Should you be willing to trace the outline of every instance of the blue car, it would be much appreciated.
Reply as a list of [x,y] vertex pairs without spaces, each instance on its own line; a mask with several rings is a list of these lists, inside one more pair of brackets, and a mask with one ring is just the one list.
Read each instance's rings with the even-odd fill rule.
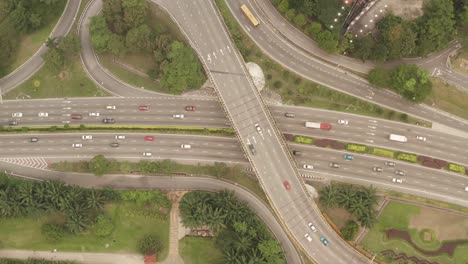
[[345,154],[343,157],[344,159],[349,160],[353,160],[353,156],[349,154]]
[[326,246],[328,246],[329,242],[328,241],[325,237],[321,236],[320,239],[321,242]]

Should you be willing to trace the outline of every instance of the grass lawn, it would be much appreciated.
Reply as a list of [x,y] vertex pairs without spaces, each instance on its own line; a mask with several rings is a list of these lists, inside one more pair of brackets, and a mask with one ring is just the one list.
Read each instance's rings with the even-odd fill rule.
[[[385,190],[387,191],[383,191],[385,194],[394,197],[401,198],[418,202],[426,203],[427,204],[434,205],[441,208],[446,208],[459,211],[462,212],[468,213],[468,208],[459,205],[447,203],[435,200],[425,198],[417,196],[414,196],[407,194],[396,192]],[[379,191],[382,192],[382,190]]]
[[179,253],[183,260],[185,264],[218,264],[222,263],[223,254],[215,247],[215,239],[213,238],[187,237],[186,237],[179,241],[180,252]]
[[361,244],[367,251],[376,253],[380,259],[386,259],[381,256],[381,251],[391,249],[398,253],[405,253],[409,256],[415,256],[426,259],[430,261],[437,261],[446,264],[450,263],[459,264],[457,263],[464,264],[468,261],[468,246],[457,248],[453,258],[451,258],[447,255],[441,255],[434,257],[425,256],[415,250],[404,240],[386,240],[384,230],[391,228],[408,231],[411,235],[413,242],[422,248],[429,250],[434,250],[438,249],[442,242],[434,240],[432,243],[425,244],[419,236],[418,230],[408,228],[409,220],[411,216],[419,213],[420,207],[415,205],[397,202],[391,202],[388,203],[375,225],[371,228]]
[[66,1],[58,1],[54,6],[50,8],[50,12],[47,12],[47,16],[42,18],[44,25],[39,29],[29,34],[23,34],[20,38],[15,56],[15,58],[10,66],[6,71],[7,73],[11,73],[29,59],[40,47],[47,39],[47,38],[57,23],[61,16],[66,5]]
[[319,108],[345,112],[387,119],[400,121],[408,123],[414,123],[418,122],[427,126],[431,126],[431,124],[408,116],[402,113],[396,112],[336,91],[307,80],[283,68],[262,52],[256,45],[246,34],[232,15],[227,6],[224,0],[216,0],[217,5],[231,34],[240,37],[234,39],[246,62],[254,62],[260,66],[263,70],[266,78],[266,87],[280,94],[284,103],[288,104]]
[[[112,220],[115,226],[113,233],[109,237],[103,238],[95,235],[91,228],[83,234],[76,236],[67,236],[61,241],[57,243],[51,243],[45,240],[41,234],[41,225],[52,217],[49,213],[42,214],[37,217],[0,219],[1,247],[8,248],[38,250],[51,250],[55,248],[61,251],[88,252],[109,252],[132,253],[138,253],[137,246],[137,242],[143,235],[152,233],[158,235],[163,243],[164,247],[158,258],[162,260],[167,257],[169,242],[169,218],[167,215],[164,219],[160,219],[154,216],[142,216],[143,209],[136,209],[136,204],[123,202],[116,204],[110,204],[105,208],[105,212]],[[106,249],[106,244],[110,245]]]
[[90,80],[83,70],[79,57],[76,57],[75,61],[65,70],[58,74],[51,73],[51,72],[47,67],[43,67],[35,74],[31,78],[20,85],[15,89],[6,94],[5,99],[18,99],[41,98],[83,97],[105,96],[108,94],[100,89]]
[[431,77],[431,82],[433,83],[432,94],[424,102],[429,105],[434,104],[434,107],[438,108],[468,120],[468,108],[466,103],[468,100],[468,93],[459,89],[456,87],[443,81],[438,78]]

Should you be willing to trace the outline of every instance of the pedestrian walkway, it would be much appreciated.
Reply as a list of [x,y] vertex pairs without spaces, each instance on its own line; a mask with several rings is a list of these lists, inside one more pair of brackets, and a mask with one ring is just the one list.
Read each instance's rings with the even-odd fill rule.
[[101,253],[89,253],[71,252],[45,251],[19,250],[10,250],[6,249],[4,250],[0,250],[0,257],[5,258],[27,259],[30,258],[40,258],[50,260],[71,260],[76,261],[80,263],[93,264],[113,264],[117,263],[122,264],[140,264],[144,263],[143,256],[139,255],[131,254]]
[[167,194],[169,198],[172,202],[172,206],[170,214],[169,250],[168,256],[165,260],[160,263],[165,264],[181,264],[185,263],[179,254],[179,203],[185,192],[171,192]]

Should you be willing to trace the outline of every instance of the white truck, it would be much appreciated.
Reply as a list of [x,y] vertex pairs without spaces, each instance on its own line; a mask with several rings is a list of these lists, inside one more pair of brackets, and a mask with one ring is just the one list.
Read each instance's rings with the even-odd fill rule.
[[408,140],[406,136],[399,135],[395,134],[390,134],[389,137],[390,140],[400,142],[407,142]]
[[331,129],[331,125],[326,123],[310,122],[305,122],[305,127],[310,128],[315,128],[325,130],[329,130]]

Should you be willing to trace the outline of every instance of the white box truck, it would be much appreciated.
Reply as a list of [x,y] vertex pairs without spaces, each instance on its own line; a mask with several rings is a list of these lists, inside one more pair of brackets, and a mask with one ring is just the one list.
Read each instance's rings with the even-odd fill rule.
[[390,134],[389,139],[393,141],[402,142],[407,142],[407,140],[408,140],[406,136],[399,135],[395,134]]
[[305,127],[310,128],[315,128],[325,130],[329,130],[331,129],[331,125],[326,123],[310,122],[305,122]]

